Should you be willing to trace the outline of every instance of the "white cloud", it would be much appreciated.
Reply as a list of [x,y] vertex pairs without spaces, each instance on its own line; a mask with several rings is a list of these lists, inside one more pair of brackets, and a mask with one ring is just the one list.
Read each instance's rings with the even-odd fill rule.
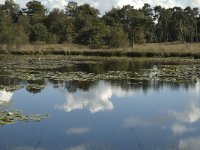
[[5,103],[7,103],[11,101],[13,94],[13,92],[8,92],[4,90],[0,90],[0,104]]
[[70,93],[67,91],[65,91],[66,102],[62,105],[61,105],[54,107],[63,110],[67,112],[70,112],[74,110],[88,109],[91,113],[94,113],[105,110],[111,110],[114,108],[113,104],[111,100],[112,96],[122,97],[131,95],[133,93],[131,93],[124,91],[120,88],[115,88],[103,82],[99,82],[99,83],[97,86],[93,87],[88,91],[80,91],[76,93]]
[[47,8],[51,10],[54,8],[64,8],[64,6],[66,6],[68,2],[65,0],[47,0],[49,1],[45,1],[44,3]]
[[[136,8],[140,8],[145,4],[143,3],[148,3],[153,6],[158,5],[162,5],[164,7],[172,7],[176,5],[181,6],[183,5],[176,0],[167,0],[169,1],[163,0],[136,0],[138,1],[132,0],[100,0],[96,0],[95,2],[92,0],[73,0],[79,3],[80,4],[87,3],[96,8],[100,10],[101,13],[103,13],[112,9],[112,7],[122,7],[124,5],[128,5],[128,4],[132,5]],[[48,0],[46,7],[47,5],[50,9],[51,8],[55,7],[60,6],[59,8],[64,8],[62,7],[68,3],[68,1],[66,0],[61,0],[59,3],[58,0]]]
[[66,133],[67,135],[76,134],[78,135],[83,134],[90,132],[91,129],[90,128],[86,128],[80,127],[82,128],[71,128],[66,131]]
[[189,5],[195,7],[199,7],[200,5],[200,1],[198,0],[188,0],[187,4],[185,5]]
[[[102,14],[106,11],[108,11],[112,9],[112,7],[121,7],[124,5],[130,4],[134,6],[135,8],[139,8],[143,6],[145,2],[146,3],[149,3],[151,6],[160,5],[164,7],[182,6],[183,7],[190,5],[190,6],[194,6],[198,7],[200,5],[200,1],[198,0],[94,0],[73,0],[79,3],[80,4],[87,3],[96,8],[99,9]],[[50,9],[57,7],[60,8],[64,8],[64,6],[70,1],[68,0],[43,0],[42,3]],[[25,6],[25,4],[29,1],[27,0],[16,0],[16,2],[21,4],[21,6]],[[0,1],[2,3],[5,1],[1,0]]]

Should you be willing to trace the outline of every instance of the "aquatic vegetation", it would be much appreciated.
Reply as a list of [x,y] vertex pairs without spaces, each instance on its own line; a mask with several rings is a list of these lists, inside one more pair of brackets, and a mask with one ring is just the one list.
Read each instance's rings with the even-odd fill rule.
[[200,65],[196,64],[192,64],[194,65],[164,65],[148,70],[147,71],[147,72],[151,77],[153,79],[165,81],[176,82],[196,82],[197,78],[198,80],[200,76]]
[[32,84],[30,84],[26,86],[26,89],[31,92],[36,93],[41,91],[44,87],[44,85]]
[[[9,85],[0,84],[0,89],[5,89],[8,91],[24,88],[34,93],[40,92],[45,86],[47,80],[56,81],[94,81],[105,80],[109,81],[118,80],[126,80],[129,82],[140,81],[142,85],[142,81],[156,81],[176,83],[184,83],[186,82],[195,83],[200,76],[200,61],[197,59],[165,58],[166,59],[151,58],[137,59],[133,61],[131,59],[127,60],[127,58],[103,58],[95,57],[97,58],[85,57],[73,57],[75,58],[60,56],[11,56],[7,55],[0,60],[1,79],[5,77],[10,78],[8,79],[18,80],[18,83],[14,82]],[[153,62],[153,67],[147,62]]]
[[[142,69],[138,71],[140,72],[120,71],[109,71],[105,73],[99,74],[83,72],[61,72],[43,71],[43,70],[33,73],[28,70],[22,70],[18,69],[12,70],[6,70],[6,72],[8,72],[10,78],[17,78],[21,80],[32,81],[36,81],[45,79],[49,79],[59,81],[87,81],[108,80],[150,80],[169,81],[174,82],[183,81],[194,81],[198,78],[200,77],[200,69],[199,65],[164,65],[156,68],[146,69]],[[34,84],[26,86],[29,89],[40,89],[43,87],[40,85]]]
[[30,115],[26,114],[21,111],[17,110],[13,110],[9,108],[10,106],[10,104],[8,103],[3,103],[5,104],[0,104],[0,127],[6,125],[10,124],[14,124],[18,122],[24,122],[31,121],[38,122],[42,120],[42,119],[46,119],[48,116],[49,115],[42,115],[38,114],[34,115]]

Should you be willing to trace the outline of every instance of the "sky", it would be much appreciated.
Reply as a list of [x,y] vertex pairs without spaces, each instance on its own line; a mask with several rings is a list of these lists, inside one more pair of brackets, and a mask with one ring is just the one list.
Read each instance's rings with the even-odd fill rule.
[[[64,8],[65,4],[66,6],[69,1],[75,1],[79,3],[77,4],[82,4],[87,3],[96,8],[100,10],[101,14],[103,14],[107,11],[111,10],[113,6],[114,7],[120,7],[127,4],[131,4],[132,5],[136,8],[141,8],[144,4],[145,3],[149,3],[152,7],[156,5],[160,5],[166,8],[176,6],[184,7],[189,6],[196,7],[200,7],[200,0],[37,0],[40,1],[50,10],[54,8]],[[20,4],[21,7],[24,7],[27,2],[31,0],[15,0],[16,3]],[[5,0],[0,0],[0,3],[4,3]]]

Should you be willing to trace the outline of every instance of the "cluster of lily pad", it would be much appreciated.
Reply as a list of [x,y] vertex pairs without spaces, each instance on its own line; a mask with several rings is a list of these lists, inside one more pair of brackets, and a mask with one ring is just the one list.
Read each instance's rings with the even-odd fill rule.
[[24,85],[18,84],[16,85],[11,85],[3,86],[5,85],[0,85],[0,90],[11,91],[13,91],[24,88]]
[[[22,70],[18,69],[12,70],[6,70],[6,71],[9,75],[10,78],[15,78],[27,81],[34,81],[48,79],[60,81],[87,81],[108,80],[133,80],[131,79],[138,80],[154,80],[152,79],[163,81],[179,82],[190,81],[194,81],[200,77],[200,69],[199,65],[165,65],[156,67],[154,67],[150,69],[142,69],[138,72],[120,71],[111,71],[101,74],[90,73],[84,72],[71,72],[45,71],[41,70],[33,73],[31,71],[27,70]],[[28,89],[30,87],[38,89],[37,88],[41,89],[43,87],[33,84],[35,85],[28,85]]]
[[[177,63],[177,61],[170,60],[166,59],[161,61],[166,62],[166,64],[157,65],[154,67],[149,69],[143,68],[139,70],[133,71],[108,71],[101,73],[87,72],[83,72],[71,69],[68,69],[72,66],[76,66],[76,65],[85,63],[89,64],[104,63],[101,61],[89,60],[83,60],[80,57],[79,60],[68,58],[56,56],[52,57],[50,56],[46,58],[42,57],[27,57],[23,56],[17,57],[10,57],[12,58],[7,58],[3,61],[0,61],[0,67],[2,71],[1,72],[0,76],[8,76],[9,78],[16,79],[23,81],[33,81],[33,83],[9,86],[6,87],[0,86],[0,88],[9,89],[18,89],[24,87],[28,90],[39,90],[45,87],[41,84],[37,84],[37,81],[41,81],[46,79],[58,81],[87,81],[110,80],[136,80],[140,81],[147,80],[155,80],[169,82],[195,82],[200,76],[200,64],[198,60],[188,59],[183,59],[182,61],[184,65],[178,65],[182,62]],[[58,70],[63,67],[69,68],[65,70]],[[167,65],[169,61],[173,61],[171,65]]]
[[19,122],[23,122],[32,121],[30,120],[37,122],[42,121],[40,120],[44,119],[48,117],[48,115],[39,115],[41,114],[31,115],[25,114],[21,111],[11,110],[8,108],[8,104],[1,104],[0,107],[0,127],[8,124],[13,124]]
[[5,69],[9,68],[10,69],[31,69],[32,71],[37,70],[49,70],[56,69],[60,68],[64,66],[70,67],[73,66],[80,64],[87,63],[85,64],[92,63],[97,63],[96,61],[92,60],[88,61],[83,59],[83,60],[79,58],[78,60],[64,57],[62,56],[47,56],[49,57],[41,56],[7,56],[2,55],[4,56],[0,56],[0,66],[1,66]]
[[146,70],[146,76],[152,79],[163,81],[174,82],[196,82],[200,77],[200,65],[198,64],[192,64],[188,65],[164,65],[156,67],[151,68],[153,69]]

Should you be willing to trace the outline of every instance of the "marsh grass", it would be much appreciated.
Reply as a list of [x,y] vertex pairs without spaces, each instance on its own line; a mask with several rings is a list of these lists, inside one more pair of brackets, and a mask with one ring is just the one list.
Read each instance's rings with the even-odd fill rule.
[[86,46],[71,44],[37,44],[17,45],[13,45],[8,47],[5,45],[0,45],[0,53],[3,54],[17,54],[21,55],[38,54],[45,55],[49,54],[54,55],[68,55],[68,56],[72,55],[93,56],[117,56],[138,57],[187,57],[200,58],[200,43],[164,43],[160,44],[158,43],[155,43],[151,44],[146,44],[136,45],[132,48],[106,49],[108,48],[102,49],[92,49]]

